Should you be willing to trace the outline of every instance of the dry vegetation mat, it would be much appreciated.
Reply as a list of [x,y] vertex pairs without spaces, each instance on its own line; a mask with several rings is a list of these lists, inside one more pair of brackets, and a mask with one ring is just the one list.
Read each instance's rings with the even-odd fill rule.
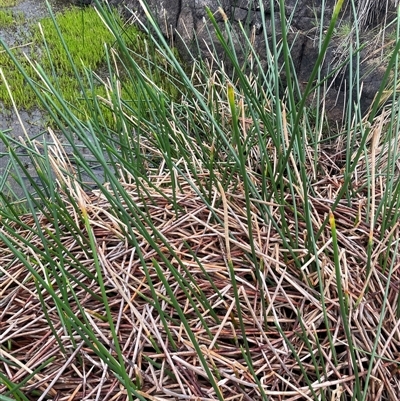
[[[86,192],[69,177],[58,175],[66,209],[75,222],[78,231],[86,233],[86,238],[80,237],[68,227],[58,239],[56,233],[63,230],[62,223],[50,220],[44,211],[36,216],[28,215],[7,224],[13,227],[13,234],[2,225],[1,231],[26,256],[37,275],[46,280],[54,295],[40,286],[37,279],[4,243],[0,246],[0,370],[14,383],[20,383],[28,399],[81,400],[127,400],[126,391],[112,372],[112,366],[100,358],[90,338],[75,330],[74,321],[59,308],[54,296],[68,304],[77,319],[86,322],[101,344],[113,355],[114,346],[101,294],[94,259],[99,262],[115,327],[128,375],[137,386],[139,395],[150,400],[225,400],[260,400],[266,396],[273,400],[311,399],[329,388],[337,399],[350,399],[354,391],[355,374],[343,321],[347,319],[358,367],[357,374],[362,384],[370,373],[368,400],[398,399],[400,388],[399,360],[400,322],[396,313],[400,287],[399,258],[391,272],[390,285],[386,288],[389,273],[381,269],[379,260],[387,254],[387,242],[380,237],[379,222],[371,238],[376,244],[371,269],[367,271],[366,247],[371,229],[365,224],[368,207],[361,199],[352,206],[339,205],[334,214],[339,252],[341,285],[345,294],[346,316],[341,311],[335,267],[332,232],[327,228],[316,244],[321,271],[317,272],[305,246],[292,250],[303,262],[299,269],[274,228],[259,215],[258,201],[251,201],[251,222],[247,219],[244,189],[238,186],[226,188],[212,186],[213,200],[210,206],[204,203],[195,181],[211,182],[209,172],[203,171],[192,181],[161,171],[139,190],[129,177],[120,184],[147,218],[142,221],[158,247],[153,246],[135,227],[137,246],[131,246],[124,236],[123,227],[101,191]],[[319,229],[340,186],[340,180],[327,178],[314,189],[320,196],[310,200],[315,231]],[[48,276],[44,253],[52,254],[59,270]],[[68,287],[59,286],[58,275],[69,277]],[[291,225],[295,216],[291,210],[286,209],[286,223]],[[298,233],[300,245],[307,240],[307,229]],[[271,202],[268,206],[273,216],[280,206]],[[206,367],[217,382],[217,389],[212,387]],[[95,238],[95,256],[89,246],[90,238]],[[384,235],[399,238],[398,224],[395,231]],[[297,213],[302,214],[303,203],[299,197]],[[70,203],[71,196],[78,201],[79,210]],[[368,372],[372,352],[375,359],[372,370]],[[35,225],[40,225],[42,236],[35,234]],[[262,277],[262,287],[256,277],[256,270]],[[377,335],[379,339],[376,351],[372,349]],[[59,247],[68,251],[57,257]],[[324,311],[319,287],[323,287]],[[205,366],[198,358],[198,348],[202,355]],[[255,264],[250,243],[254,244]],[[86,216],[89,224],[85,226],[82,216]],[[189,327],[182,323],[183,315]]]

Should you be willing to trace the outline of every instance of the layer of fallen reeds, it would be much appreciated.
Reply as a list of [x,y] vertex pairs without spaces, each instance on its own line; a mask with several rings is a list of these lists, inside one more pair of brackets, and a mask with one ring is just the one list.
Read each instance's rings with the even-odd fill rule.
[[[139,395],[146,399],[217,399],[216,388],[223,400],[234,399],[312,399],[329,389],[352,396],[356,379],[349,350],[351,340],[358,366],[357,376],[361,386],[370,377],[369,396],[395,399],[399,385],[397,304],[400,280],[398,258],[390,261],[385,272],[380,262],[397,243],[388,238],[399,238],[399,226],[382,237],[377,229],[370,238],[366,207],[361,198],[350,207],[341,203],[335,210],[337,245],[333,240],[331,230],[326,228],[315,245],[320,266],[318,272],[304,242],[307,238],[305,225],[300,227],[299,247],[289,252],[273,225],[260,216],[258,200],[251,200],[252,220],[248,222],[243,187],[214,188],[212,205],[205,204],[193,180],[177,179],[177,190],[173,193],[170,174],[162,172],[149,178],[153,185],[138,190],[132,178],[120,183],[124,192],[146,217],[145,231],[132,227],[137,248],[127,239],[124,226],[101,191],[84,192],[77,182],[66,180],[61,199],[65,202],[65,212],[73,219],[76,231],[49,218],[47,210],[37,215],[37,221],[30,215],[4,221],[1,234],[9,243],[2,243],[1,265],[2,339],[2,368],[12,383],[22,383],[26,395],[45,392],[53,399],[125,399],[128,388],[122,388],[113,370],[117,358],[95,266],[99,265],[115,330],[129,379]],[[321,196],[309,199],[316,232],[328,214],[338,190],[338,184],[327,177],[315,187]],[[113,364],[99,356],[100,349],[83,330],[83,323],[106,350]],[[342,284],[347,314],[342,314],[337,286],[338,276]],[[369,273],[366,246],[370,239],[376,244]],[[295,224],[292,210],[285,208],[284,217],[289,225]],[[335,269],[334,247],[339,249],[340,277]],[[271,216],[278,215],[279,204],[267,203]],[[205,186],[211,176],[205,171],[198,177]],[[297,198],[298,214],[304,214],[301,198]],[[250,241],[255,246],[256,266],[251,255]],[[79,209],[69,202],[69,197],[79,200]],[[344,328],[344,318],[352,334],[349,339]],[[264,285],[260,286],[255,271],[261,275]],[[60,289],[59,274],[67,286]],[[35,233],[37,223],[44,236]],[[23,262],[13,249],[25,255]],[[371,353],[375,359],[370,373]],[[206,365],[198,359],[200,350]],[[294,262],[291,253],[296,255],[299,266]],[[253,237],[249,238],[250,225]]]

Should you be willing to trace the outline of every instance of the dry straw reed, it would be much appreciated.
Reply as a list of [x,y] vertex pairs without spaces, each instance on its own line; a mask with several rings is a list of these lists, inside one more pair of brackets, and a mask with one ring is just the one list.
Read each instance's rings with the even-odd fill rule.
[[[183,290],[160,256],[139,231],[135,233],[161,309],[169,318],[168,333],[152,301],[153,295],[136,249],[127,243],[121,230],[123,223],[116,217],[102,191],[86,192],[68,176],[58,175],[65,206],[83,232],[85,228],[67,193],[78,199],[81,209],[87,212],[108,293],[109,302],[128,373],[144,398],[151,400],[213,400],[217,398],[186,331],[154,266],[156,261],[186,317],[210,369],[214,374],[224,400],[262,400],[261,390],[250,373],[243,351],[243,334],[240,329],[228,262],[232,261],[239,294],[241,311],[254,369],[265,394],[272,400],[312,400],[312,394],[293,352],[295,350],[317,396],[330,389],[333,399],[350,399],[354,391],[354,374],[339,306],[330,230],[324,231],[316,245],[321,269],[329,328],[325,325],[318,287],[318,274],[303,242],[307,239],[305,226],[299,240],[300,248],[291,250],[304,261],[300,269],[294,262],[273,226],[260,216],[257,201],[252,201],[252,221],[247,220],[243,187],[215,188],[212,206],[207,206],[198,194],[195,182],[175,176],[175,198],[180,210],[175,213],[170,173],[162,171],[149,177],[151,185],[144,183],[140,192],[130,177],[120,183],[128,195],[150,218],[160,236],[153,237],[168,260],[190,284],[188,290],[193,294],[203,292],[212,308],[206,310],[201,302],[196,305],[208,326],[211,336],[205,330]],[[126,392],[110,369],[80,337],[66,335],[53,298],[43,291],[41,304],[33,276],[4,244],[0,244],[0,369],[13,383],[20,383],[43,362],[53,358],[49,364],[22,386],[29,400],[46,399],[33,395],[35,390],[46,393],[49,400],[127,400]],[[399,359],[400,331],[395,309],[400,287],[400,257],[395,262],[387,302],[383,303],[386,277],[377,261],[386,251],[386,240],[380,239],[379,220],[373,233],[373,240],[376,245],[370,275],[366,271],[367,261],[366,246],[370,233],[366,205],[361,198],[350,206],[342,204],[335,211],[343,289],[348,298],[349,310],[348,320],[358,360],[361,383],[365,378],[381,312],[385,316],[368,391],[368,400],[399,400],[400,388]],[[63,267],[68,274],[78,278],[87,288],[70,281],[93,331],[106,348],[113,352],[110,330],[97,282],[76,269],[76,259],[95,276],[96,272],[91,253],[78,243],[73,234],[65,230],[60,244],[70,252],[64,256]],[[2,233],[19,241],[21,250],[43,278],[45,269],[40,256],[34,249],[43,250],[42,239],[30,229],[35,223],[31,214],[12,224],[14,235],[1,227]],[[319,229],[340,187],[340,180],[327,177],[316,185],[315,193],[320,194],[310,200],[315,231]],[[55,223],[39,213],[37,217],[49,243],[60,246],[51,236],[56,232]],[[62,295],[54,277],[48,277],[49,283],[61,299]],[[250,239],[256,245],[257,265],[250,256]],[[337,358],[335,365],[327,331],[331,334]],[[81,313],[71,297],[68,301],[78,318]],[[294,225],[292,211],[286,208],[286,221]],[[264,281],[261,289],[254,270],[259,269]],[[62,348],[49,328],[48,318],[61,341]],[[278,216],[277,205],[270,203],[271,216]],[[321,369],[317,372],[312,357],[318,357]],[[211,178],[204,170],[200,176],[205,183]],[[161,238],[165,239],[175,254],[173,258]],[[298,199],[298,213],[302,214],[302,202]],[[249,224],[255,237],[248,239]],[[63,163],[62,153],[53,163]],[[398,224],[392,238],[400,236]],[[267,306],[263,314],[261,293]],[[29,239],[30,247],[17,238]],[[218,316],[220,324],[216,324],[212,312]],[[0,396],[7,390],[0,387]]]

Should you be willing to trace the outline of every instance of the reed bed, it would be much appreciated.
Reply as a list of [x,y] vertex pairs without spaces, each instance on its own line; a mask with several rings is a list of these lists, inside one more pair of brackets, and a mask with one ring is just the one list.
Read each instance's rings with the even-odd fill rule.
[[[339,304],[331,229],[325,229],[316,245],[322,274],[318,276],[303,240],[299,239],[299,248],[291,250],[304,262],[300,269],[295,265],[275,228],[260,217],[257,200],[251,201],[252,220],[248,222],[243,187],[213,188],[213,204],[205,205],[194,182],[179,178],[174,198],[179,210],[171,204],[172,194],[171,176],[167,171],[149,177],[152,184],[138,192],[134,178],[121,182],[125,192],[152,220],[147,230],[163,237],[156,250],[139,231],[133,230],[144,261],[138,259],[138,250],[127,242],[120,228],[123,224],[113,212],[107,199],[97,190],[86,192],[67,176],[60,188],[67,213],[72,216],[81,233],[91,230],[100,263],[112,316],[128,375],[144,399],[154,400],[169,399],[213,400],[218,398],[198,357],[193,343],[176,310],[181,310],[224,400],[261,400],[264,394],[273,399],[310,399],[329,388],[340,398],[350,399],[354,393],[354,375],[342,319],[348,320],[362,384],[367,374],[380,316],[384,316],[367,399],[397,399],[400,380],[398,370],[399,322],[396,310],[400,285],[399,258],[395,261],[387,296],[383,293],[389,277],[377,261],[387,253],[387,242],[380,239],[379,230],[374,230],[373,241],[378,244],[370,273],[366,271],[368,256],[365,249],[369,239],[366,204],[361,199],[350,207],[341,203],[334,212],[340,255],[341,278],[349,315],[343,316]],[[38,280],[3,242],[0,260],[2,370],[14,384],[19,382],[28,399],[79,400],[83,399],[126,400],[127,393],[109,367],[76,331],[67,334],[54,296],[67,302],[77,319],[85,320],[105,348],[115,357],[113,341],[96,274],[92,253],[76,240],[76,233],[70,232],[70,227],[58,226],[43,213],[38,213],[36,223],[30,214],[16,222],[6,222],[1,231],[27,255],[32,267],[53,290],[54,295],[44,291],[38,296]],[[315,188],[320,197],[309,198],[316,231],[327,215],[340,185],[340,176],[335,181],[326,176]],[[71,278],[66,289],[59,288],[56,277],[47,277],[45,263],[41,255],[44,250],[43,240],[33,228],[38,222],[45,234],[47,249],[61,247],[69,252],[61,260],[53,259],[63,275]],[[258,265],[249,256],[249,224],[252,229]],[[246,351],[237,313],[241,314],[250,355]],[[160,255],[160,251],[179,274],[179,281]],[[293,225],[293,213],[286,207],[284,218]],[[259,270],[265,283],[261,290],[254,271]],[[324,289],[326,318],[322,307],[319,286]],[[272,215],[276,215],[278,207],[273,201],[268,204]],[[204,183],[210,180],[209,172],[204,171],[199,175]],[[83,225],[80,213],[87,213],[89,226]],[[79,201],[80,211],[68,200],[71,196]],[[393,238],[399,238],[399,225],[392,231]],[[303,213],[301,199],[297,199],[298,213]],[[235,303],[234,280],[240,307]],[[247,360],[251,360],[255,375],[249,369]],[[62,237],[55,239],[55,231],[62,231]]]
[[[35,60],[29,60],[36,74],[33,78],[3,42],[3,46],[52,122],[44,138],[17,138],[0,131],[0,136],[10,153],[9,169],[24,198],[12,203],[0,190],[0,400],[40,401],[45,400],[249,400],[353,400],[399,400],[400,252],[399,104],[397,90],[400,40],[396,40],[378,93],[366,116],[360,115],[360,71],[357,67],[347,92],[359,94],[346,107],[342,124],[332,129],[325,117],[323,64],[343,2],[337,2],[328,25],[321,28],[318,59],[305,86],[298,82],[285,32],[291,27],[279,0],[282,41],[265,36],[267,60],[261,62],[252,46],[252,31],[242,26],[240,56],[234,52],[238,37],[223,9],[218,10],[219,19],[208,9],[209,32],[216,39],[226,61],[211,51],[208,60],[194,59],[190,68],[181,64],[148,10],[142,28],[148,36],[142,55],[130,49],[120,18],[96,1],[96,10],[116,41],[105,49],[107,66],[100,76],[88,68],[77,69],[53,15],[53,22],[78,83],[82,86],[82,108],[66,102],[57,86]],[[357,41],[349,51],[354,55],[362,46]],[[397,37],[400,38],[400,21],[396,20]],[[287,78],[282,89],[282,73]],[[156,85],[167,80],[171,85]],[[243,66],[238,62],[246,54]]]

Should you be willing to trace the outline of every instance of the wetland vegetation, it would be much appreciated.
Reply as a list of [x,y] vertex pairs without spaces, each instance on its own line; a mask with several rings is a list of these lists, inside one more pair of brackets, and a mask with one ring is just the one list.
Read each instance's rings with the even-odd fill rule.
[[[49,127],[46,136],[14,138],[9,131],[0,132],[10,158],[10,171],[24,199],[11,203],[1,191],[0,228],[0,400],[146,400],[150,399],[227,400],[395,400],[400,384],[398,352],[400,307],[399,287],[400,203],[400,106],[397,89],[400,42],[400,20],[396,20],[397,34],[382,84],[366,116],[359,115],[359,97],[347,106],[344,127],[332,129],[324,114],[325,79],[321,74],[321,65],[335,31],[343,1],[337,2],[328,28],[320,31],[319,56],[303,93],[294,70],[288,41],[266,41],[267,66],[261,63],[252,46],[251,32],[243,30],[247,65],[240,65],[233,44],[237,39],[223,10],[208,12],[209,26],[234,69],[227,72],[224,61],[213,54],[213,65],[194,57],[191,69],[184,67],[150,15],[140,34],[106,6],[76,12],[77,21],[96,17],[104,36],[93,57],[87,59],[81,43],[92,43],[87,30],[68,31],[68,17],[52,15],[33,36],[41,52],[27,51],[27,59],[1,41],[10,64],[3,71],[7,82],[20,79],[32,102],[46,112]],[[283,59],[287,80],[283,90],[277,59]],[[349,94],[362,81],[349,81]],[[18,97],[17,85],[4,93]],[[283,31],[291,25],[281,14]],[[352,53],[362,45],[355,40]],[[93,161],[103,174],[94,172]],[[353,30],[359,29],[355,14]],[[318,101],[309,106],[311,95]]]

